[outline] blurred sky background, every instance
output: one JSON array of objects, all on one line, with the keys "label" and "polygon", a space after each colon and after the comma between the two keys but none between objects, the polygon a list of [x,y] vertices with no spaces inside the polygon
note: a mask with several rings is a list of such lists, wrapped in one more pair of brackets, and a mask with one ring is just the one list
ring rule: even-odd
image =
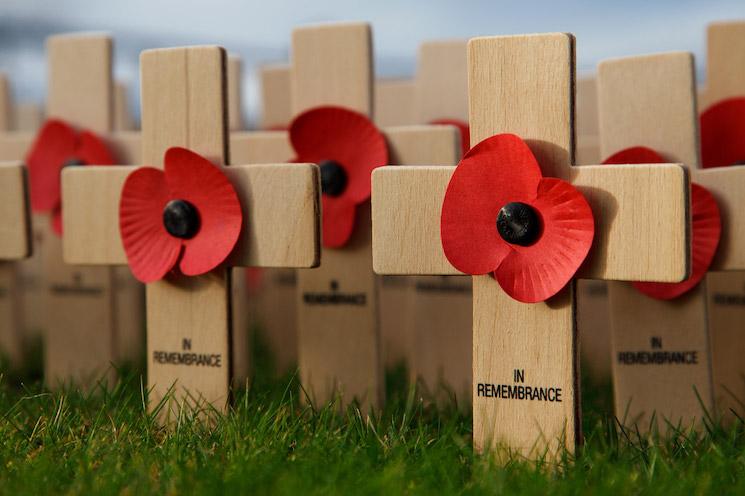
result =
[{"label": "blurred sky background", "polygon": [[12,82],[16,99],[20,101],[43,101],[45,90],[44,38],[49,34],[81,30],[110,32],[115,38],[115,76],[129,84],[132,110],[138,115],[138,55],[141,49],[192,44],[217,43],[242,56],[244,63],[243,103],[245,116],[252,122],[256,122],[259,105],[255,69],[261,63],[287,60],[290,32],[294,26],[325,21],[364,20],[373,23],[376,73],[380,77],[408,77],[414,74],[417,47],[421,41],[442,38],[465,38],[474,36],[558,31],[573,32],[577,37],[578,73],[591,74],[598,61],[605,58],[669,50],[688,50],[696,54],[698,73],[702,77],[705,60],[705,27],[710,21],[745,18],[745,0],[694,1],[690,0],[631,0],[611,2],[574,0],[535,1],[467,0],[456,1],[426,0],[319,0],[315,1],[269,0],[164,0],[0,0],[0,71],[7,73]]}]

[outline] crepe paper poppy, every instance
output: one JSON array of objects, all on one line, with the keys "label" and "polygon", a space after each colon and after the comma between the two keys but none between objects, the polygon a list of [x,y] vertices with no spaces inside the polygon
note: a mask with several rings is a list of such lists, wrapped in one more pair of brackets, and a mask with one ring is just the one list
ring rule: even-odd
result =
[{"label": "crepe paper poppy", "polygon": [[367,117],[357,112],[340,107],[324,106],[307,110],[295,118],[289,128],[290,140],[296,154],[295,163],[315,163],[320,166],[322,195],[322,229],[323,245],[332,248],[340,248],[348,242],[354,230],[357,206],[367,201],[371,193],[371,174],[374,169],[388,163],[388,151],[385,137]]},{"label": "crepe paper poppy", "polygon": [[437,125],[449,125],[454,126],[460,131],[461,145],[461,156],[465,155],[468,151],[470,147],[470,130],[469,125],[467,122],[457,119],[436,119],[438,120],[431,121],[430,124]]},{"label": "crepe paper poppy", "polygon": [[[720,211],[712,194],[705,188],[692,182],[691,187],[692,247],[692,269],[691,274],[685,281],[674,283],[635,282],[632,284],[642,293],[653,298],[665,300],[673,299],[686,293],[698,285],[705,275],[713,260],[721,235],[721,220]],[[655,151],[646,147],[633,147],[617,152],[602,163],[607,164],[645,164],[664,163],[669,162]]]},{"label": "crepe paper poppy", "polygon": [[30,192],[31,206],[34,212],[52,213],[52,228],[58,234],[62,233],[60,174],[64,166],[81,165],[114,165],[114,159],[104,142],[95,133],[85,130],[78,132],[71,126],[59,119],[51,119],[46,121],[38,133],[26,159],[30,177]]},{"label": "crepe paper poppy", "polygon": [[594,235],[594,221],[592,211],[584,196],[568,182],[555,178],[544,178],[537,161],[527,144],[520,137],[510,134],[501,134],[490,137],[471,148],[457,166],[447,187],[441,213],[441,240],[445,255],[453,266],[464,273],[475,275],[492,273],[505,292],[516,300],[527,303],[543,301],[558,293],[572,278],[588,254]]},{"label": "crepe paper poppy", "polygon": [[235,189],[222,171],[205,158],[185,148],[174,147],[167,150],[164,159],[164,170],[151,167],[141,167],[129,174],[122,189],[119,207],[119,225],[122,242],[132,272],[137,279],[145,283],[160,280],[178,264],[181,274],[192,276],[207,273],[222,263],[234,248],[241,231],[243,215]]},{"label": "crepe paper poppy", "polygon": [[734,165],[745,165],[745,97],[737,97],[720,101],[703,112],[700,117],[700,126],[702,157],[702,164],[704,168]]}]

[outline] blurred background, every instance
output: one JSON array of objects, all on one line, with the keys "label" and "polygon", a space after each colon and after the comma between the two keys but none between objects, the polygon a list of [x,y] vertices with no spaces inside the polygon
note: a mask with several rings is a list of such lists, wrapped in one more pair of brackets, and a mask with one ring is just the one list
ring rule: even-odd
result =
[{"label": "blurred background", "polygon": [[605,58],[669,50],[687,50],[695,53],[700,77],[704,66],[705,27],[710,21],[745,17],[745,0],[675,0],[606,2],[574,0],[544,1],[464,0],[460,1],[424,0],[393,1],[323,0],[304,2],[285,0],[202,0],[108,0],[58,0],[54,1],[0,0],[0,71],[10,76],[17,101],[43,101],[45,92],[44,38],[50,34],[72,31],[107,31],[115,37],[115,76],[129,85],[131,113],[139,115],[138,54],[142,49],[191,44],[220,44],[244,59],[243,112],[249,124],[256,123],[259,111],[256,69],[262,63],[286,61],[291,29],[297,25],[327,21],[364,20],[372,23],[374,30],[376,76],[381,77],[411,77],[415,71],[417,47],[424,40],[553,31],[573,32],[577,37],[578,74],[591,74],[597,62]]}]

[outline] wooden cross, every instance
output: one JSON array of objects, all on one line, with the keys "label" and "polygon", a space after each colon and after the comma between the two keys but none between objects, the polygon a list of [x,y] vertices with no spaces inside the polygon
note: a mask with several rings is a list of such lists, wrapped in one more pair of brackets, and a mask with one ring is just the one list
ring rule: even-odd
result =
[{"label": "wooden cross", "polygon": [[[189,277],[172,274],[161,280],[147,285],[147,323],[148,379],[151,405],[157,405],[175,383],[177,401],[201,404],[204,400],[219,410],[225,409],[229,395],[231,361],[230,350],[230,273],[233,266],[311,267],[319,264],[319,178],[317,166],[310,164],[235,166],[223,168],[238,193],[245,215],[242,233],[237,246],[224,265],[203,276]],[[229,154],[225,85],[225,53],[222,48],[209,46],[145,51],[141,56],[142,154],[144,164],[160,167],[166,150],[174,146],[184,146],[219,164],[227,163]],[[122,184],[134,167],[71,168],[63,173],[64,228],[66,232],[64,249],[67,262],[97,265],[127,264],[119,233],[118,206]],[[162,358],[172,353],[192,353],[219,356],[219,364],[206,368],[173,364]],[[172,413],[174,404],[166,412]]]},{"label": "wooden cross", "polygon": [[375,120],[376,124],[381,127],[390,126],[412,125],[419,123],[416,118],[416,108],[415,104],[416,92],[416,84],[415,80],[409,79],[377,79],[374,85],[374,98]]},{"label": "wooden cross", "polygon": [[261,90],[261,99],[262,107],[260,123],[260,129],[269,130],[286,127],[292,119],[292,114],[290,96],[290,66],[284,62],[260,66],[259,75]]},{"label": "wooden cross", "polygon": [[[745,391],[742,375],[745,371],[739,352],[743,343],[739,324],[745,316],[745,308],[732,302],[742,301],[745,284],[745,261],[740,253],[745,245],[745,233],[740,224],[745,218],[742,190],[745,186],[745,166],[701,168],[698,138],[698,119],[693,56],[682,52],[614,60],[601,63],[599,74],[601,133],[601,150],[604,157],[631,146],[648,146],[666,158],[688,164],[693,182],[701,184],[713,194],[722,213],[722,242],[713,268],[718,271],[685,295],[672,300],[658,300],[647,297],[628,285],[612,284],[610,289],[616,410],[617,416],[629,423],[648,429],[652,415],[673,423],[696,424],[715,411],[733,421],[734,412],[743,413],[740,401]],[[676,364],[642,365],[630,358],[634,352],[656,352],[687,353],[690,358]]]},{"label": "wooden cross", "polygon": [[[340,395],[344,404],[357,399],[363,411],[379,406],[383,398],[379,326],[378,280],[371,270],[370,214],[368,205],[358,208],[356,227],[349,244],[339,249],[325,249],[321,268],[310,271],[300,271],[298,275],[299,324],[299,360],[301,380],[312,401],[322,404]],[[320,105],[338,105],[371,116],[373,99],[372,82],[372,47],[370,26],[364,22],[306,27],[294,30],[292,40],[291,89],[292,108],[295,114]],[[412,126],[384,129],[391,161],[398,164],[455,163],[458,152],[455,129],[448,126]],[[344,304],[320,304],[330,293],[351,297],[334,299],[349,302]]]},{"label": "wooden cross", "polygon": [[[110,381],[115,376],[112,362],[137,358],[137,337],[141,335],[143,317],[137,297],[138,291],[130,276],[107,269],[66,266],[62,260],[61,240],[51,232],[48,215],[33,218],[35,237],[39,240],[43,271],[41,278],[43,285],[45,345],[44,367],[46,383],[51,387],[70,382],[86,386],[95,385],[99,380]],[[48,70],[47,117],[63,119],[74,126],[86,128],[104,137],[116,156],[125,163],[136,157],[132,150],[140,143],[138,133],[111,133],[113,120],[112,41],[108,35],[53,35],[47,40]],[[0,158],[23,160],[35,137],[33,133],[17,132],[0,136]],[[119,339],[126,344],[120,347]],[[86,74],[82,81],[79,74]]]},{"label": "wooden cross", "polygon": [[[468,44],[469,106],[472,145],[494,134],[510,132],[522,137],[530,146],[545,176],[563,177],[581,190],[593,209],[595,220],[594,247],[577,277],[605,279],[679,281],[688,275],[690,238],[686,234],[689,183],[684,169],[680,165],[571,167],[574,157],[574,37],[566,34],[474,38]],[[571,451],[581,439],[580,406],[575,321],[574,282],[545,303],[523,304],[507,296],[490,276],[473,277],[473,388],[474,444],[478,450],[497,445],[531,458],[557,455],[564,446]],[[440,210],[453,167],[383,167],[373,173],[373,216],[374,270],[381,274],[459,274],[445,257],[440,240]],[[511,395],[521,387],[543,388],[553,401],[528,401]]]}]

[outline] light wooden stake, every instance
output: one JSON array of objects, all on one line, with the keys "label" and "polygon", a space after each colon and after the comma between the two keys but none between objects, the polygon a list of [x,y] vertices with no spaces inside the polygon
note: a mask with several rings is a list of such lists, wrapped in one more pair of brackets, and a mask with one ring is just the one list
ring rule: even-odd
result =
[{"label": "light wooden stake", "polygon": [[284,129],[290,122],[292,118],[292,113],[290,97],[290,68],[288,64],[272,64],[262,66],[259,71],[261,90],[262,111],[261,116],[261,128],[266,130],[277,129]]},{"label": "light wooden stake", "polygon": [[[230,266],[312,267],[319,263],[319,176],[317,166],[310,164],[231,166],[224,169],[239,195],[245,215],[241,239],[225,265],[205,275],[195,277],[171,276],[147,286],[147,323],[148,379],[151,407],[157,406],[173,386],[175,395],[161,415],[173,415],[180,404],[204,406],[205,402],[220,411],[226,407],[229,396],[231,362],[230,347]],[[146,51],[141,55],[143,158],[146,164],[161,168],[164,151],[173,146],[184,146],[219,164],[225,164],[229,153],[225,85],[225,53],[222,48],[209,46]],[[66,233],[64,251],[67,262],[105,265],[126,264],[118,227],[118,206],[122,184],[134,167],[113,166],[105,168],[77,168],[63,171],[63,220]],[[219,355],[219,364],[208,369],[163,363],[162,353],[184,352]]]},{"label": "light wooden stake", "polygon": [[[512,132],[527,140],[545,175],[568,179],[583,192],[594,212],[596,229],[593,251],[576,276],[599,279],[681,281],[689,272],[688,199],[689,184],[685,170],[680,165],[604,166],[571,167],[574,159],[574,37],[566,34],[477,38],[470,41],[468,52],[470,125],[472,145],[496,133]],[[508,297],[490,276],[473,277],[473,373],[474,443],[477,449],[500,446],[532,459],[557,455],[564,446],[571,451],[581,437],[580,410],[573,282],[551,300],[536,304],[522,304]],[[373,268],[380,274],[459,274],[446,260],[440,243],[440,208],[453,167],[383,167],[373,172]],[[519,387],[545,388],[553,401],[519,400]]]},{"label": "light wooden stake", "polygon": [[[300,271],[298,276],[299,320],[299,359],[301,379],[312,401],[322,404],[340,394],[344,405],[356,398],[363,411],[380,405],[383,395],[381,359],[379,348],[378,280],[371,270],[370,215],[367,206],[359,209],[355,231],[348,245],[340,249],[325,249],[322,267],[312,271]],[[371,116],[373,99],[372,82],[372,48],[370,27],[362,22],[301,28],[293,32],[291,80],[293,111],[297,113],[321,105],[339,105]],[[438,163],[455,163],[457,153],[455,128],[439,126],[390,129],[385,130],[392,163],[418,164],[436,159]],[[347,304],[319,304],[318,295],[347,294]]]},{"label": "light wooden stake", "polygon": [[[578,280],[577,285],[577,323],[580,340],[581,359],[588,368],[588,374],[594,381],[604,383],[611,378],[611,342],[607,282],[600,280]],[[599,151],[597,88],[595,77],[584,77],[576,81],[576,103],[577,165],[596,164],[601,161]]]},{"label": "light wooden stake", "polygon": [[419,123],[416,118],[416,104],[415,100],[417,87],[414,80],[398,79],[379,79],[375,82],[374,89],[374,98],[375,120],[376,124],[381,127],[390,126],[410,125]]}]

